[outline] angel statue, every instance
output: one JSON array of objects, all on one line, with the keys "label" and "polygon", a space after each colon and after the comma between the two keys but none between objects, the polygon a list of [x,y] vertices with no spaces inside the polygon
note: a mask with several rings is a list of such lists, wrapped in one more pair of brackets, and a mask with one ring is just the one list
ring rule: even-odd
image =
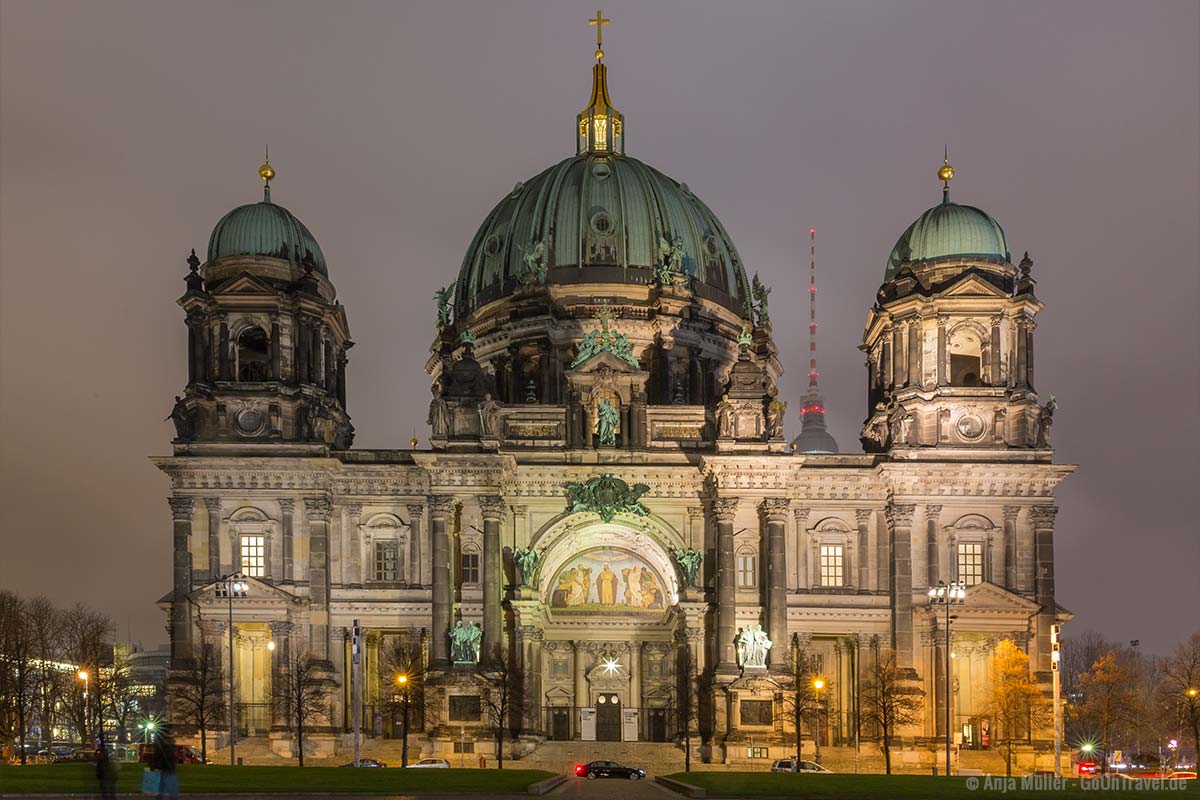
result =
[{"label": "angel statue", "polygon": [[521,586],[532,588],[536,569],[540,559],[540,555],[537,550],[531,547],[527,548],[524,547],[515,549],[513,555],[514,561],[520,570]]},{"label": "angel statue", "polygon": [[437,313],[438,325],[441,327],[446,327],[450,325],[452,308],[451,298],[454,289],[455,283],[449,285],[436,291],[434,297],[437,304]]}]

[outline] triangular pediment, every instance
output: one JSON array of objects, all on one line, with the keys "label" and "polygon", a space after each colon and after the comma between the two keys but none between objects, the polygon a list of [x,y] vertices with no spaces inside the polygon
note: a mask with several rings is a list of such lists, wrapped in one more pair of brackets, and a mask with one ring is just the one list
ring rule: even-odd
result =
[{"label": "triangular pediment", "polygon": [[[242,604],[258,605],[269,604],[285,604],[302,603],[304,599],[258,578],[246,577],[247,591],[245,597],[234,599],[235,606]],[[199,605],[207,605],[215,603],[227,604],[228,600],[224,595],[222,589],[224,582],[217,579],[194,590],[189,596],[190,601]]]},{"label": "triangular pediment", "polygon": [[1036,612],[1041,607],[1037,603],[989,582],[983,582],[967,588],[963,611],[1003,612],[1008,613],[1017,612],[1026,614]]},{"label": "triangular pediment", "polygon": [[269,282],[248,273],[244,272],[216,288],[215,294],[267,295],[276,295],[276,290]]},{"label": "triangular pediment", "polygon": [[976,272],[967,272],[951,285],[940,288],[938,294],[943,297],[971,296],[976,297],[980,296],[989,297],[1004,298],[1008,296],[1004,291],[986,279]]},{"label": "triangular pediment", "polygon": [[634,374],[642,371],[639,367],[635,366],[628,361],[607,350],[601,350],[571,370],[580,373],[592,373],[607,369],[617,372]]}]

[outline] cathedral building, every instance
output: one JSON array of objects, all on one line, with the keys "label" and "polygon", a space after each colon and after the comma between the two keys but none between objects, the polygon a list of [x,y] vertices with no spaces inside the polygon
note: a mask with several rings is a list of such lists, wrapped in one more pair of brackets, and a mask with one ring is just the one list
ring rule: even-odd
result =
[{"label": "cathedral building", "polygon": [[[485,662],[502,661],[519,676],[520,707],[505,726],[528,749],[548,740],[678,741],[689,731],[706,759],[730,764],[795,752],[786,699],[797,658],[825,681],[819,725],[805,728],[828,748],[875,735],[861,717],[864,675],[885,652],[924,699],[919,718],[896,732],[898,743],[932,760],[946,734],[945,618],[927,600],[940,581],[967,587],[954,621],[951,730],[964,747],[987,745],[990,725],[985,705],[991,652],[1005,638],[1028,653],[1035,676],[1049,687],[1052,627],[1067,618],[1054,588],[1054,491],[1073,467],[1052,463],[1053,402],[1040,401],[1034,373],[1035,316],[1041,309],[1028,255],[1014,265],[1002,226],[982,210],[950,200],[950,163],[941,169],[943,197],[904,230],[889,257],[866,320],[867,410],[860,453],[842,453],[824,427],[824,402],[817,388],[813,299],[811,371],[800,438],[787,443],[767,289],[745,264],[723,224],[688,186],[625,153],[626,120],[610,98],[603,49],[597,49],[587,105],[572,119],[577,151],[505,193],[470,240],[456,278],[437,297],[436,325],[427,366],[432,391],[427,449],[389,450],[357,446],[348,411],[349,314],[337,299],[338,266],[303,223],[272,198],[273,166],[262,165],[263,200],[233,209],[213,229],[203,261],[193,250],[181,304],[187,327],[187,385],[175,403],[172,454],[153,460],[170,477],[174,548],[173,589],[161,602],[168,616],[174,681],[207,651],[235,675],[238,732],[289,749],[288,720],[271,704],[272,686],[298,657],[314,665],[326,701],[306,736],[318,751],[341,749],[357,716],[367,737],[399,736],[398,673],[420,675],[419,711],[409,724],[425,755],[453,753],[469,734],[476,752],[492,752]],[[356,661],[362,683],[358,701],[350,672]],[[1029,739],[1043,748],[1050,733],[1037,730]],[[245,591],[228,592],[236,573]]]}]

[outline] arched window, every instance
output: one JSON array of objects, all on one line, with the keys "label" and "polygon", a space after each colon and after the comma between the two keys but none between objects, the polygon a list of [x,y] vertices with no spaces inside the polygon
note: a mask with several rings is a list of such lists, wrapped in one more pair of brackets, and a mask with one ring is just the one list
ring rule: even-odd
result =
[{"label": "arched window", "polygon": [[827,589],[846,589],[853,588],[855,581],[851,542],[852,532],[847,523],[837,517],[829,517],[818,522],[809,532],[811,546],[810,573],[813,587]]},{"label": "arched window", "polygon": [[382,513],[372,517],[366,524],[370,579],[377,582],[399,582],[405,580],[405,531],[400,520],[394,514]]},{"label": "arched window", "polygon": [[1000,530],[991,520],[984,516],[976,514],[968,514],[959,518],[950,528],[950,537],[948,543],[951,549],[953,579],[964,582],[968,587],[991,580],[992,564],[992,545],[993,535]]},{"label": "arched window", "polygon": [[268,381],[270,374],[270,343],[267,335],[262,328],[254,326],[245,329],[239,335],[237,341],[237,380],[244,382]]},{"label": "arched window", "polygon": [[958,387],[977,387],[983,385],[983,339],[980,331],[969,325],[960,325],[953,330],[949,338],[950,385]]}]

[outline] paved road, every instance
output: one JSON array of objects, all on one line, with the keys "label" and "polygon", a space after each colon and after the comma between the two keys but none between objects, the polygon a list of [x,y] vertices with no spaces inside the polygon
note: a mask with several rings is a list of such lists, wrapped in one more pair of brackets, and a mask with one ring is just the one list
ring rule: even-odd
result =
[{"label": "paved road", "polygon": [[592,798],[610,800],[615,797],[624,800],[669,800],[680,796],[655,783],[649,778],[638,781],[599,778],[591,781],[572,776],[561,786],[546,796],[556,798],[560,797],[577,798],[584,800]]}]

